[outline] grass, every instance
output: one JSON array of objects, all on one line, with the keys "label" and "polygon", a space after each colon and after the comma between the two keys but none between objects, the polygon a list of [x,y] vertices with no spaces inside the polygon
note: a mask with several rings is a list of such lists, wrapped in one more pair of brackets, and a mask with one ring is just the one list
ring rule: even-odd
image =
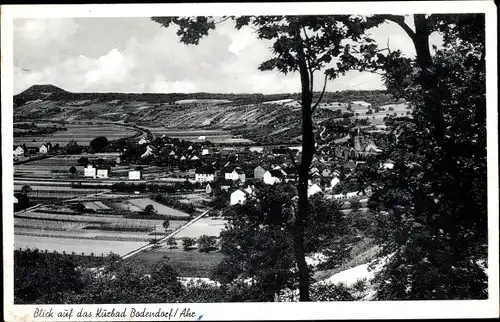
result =
[{"label": "grass", "polygon": [[199,277],[208,278],[210,275],[211,269],[222,260],[224,255],[218,252],[201,253],[197,250],[185,251],[181,249],[174,249],[160,248],[162,249],[150,250],[141,252],[136,255],[129,258],[125,261],[132,264],[131,266],[135,267],[142,272],[151,272],[162,262],[167,260],[181,277]]},{"label": "grass", "polygon": [[372,239],[368,238],[365,238],[355,245],[351,251],[350,258],[346,260],[343,264],[338,267],[333,269],[321,270],[314,273],[314,278],[316,281],[320,281],[330,277],[335,274],[340,272],[360,265],[365,264],[375,259],[377,254],[379,250],[379,246],[375,245]]}]

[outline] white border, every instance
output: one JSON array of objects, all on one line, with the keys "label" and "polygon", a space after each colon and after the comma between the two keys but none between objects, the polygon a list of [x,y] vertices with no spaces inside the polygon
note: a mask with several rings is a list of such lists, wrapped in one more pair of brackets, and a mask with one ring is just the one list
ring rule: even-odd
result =
[{"label": "white border", "polygon": [[[99,17],[143,17],[163,15],[181,16],[208,15],[230,15],[353,14],[370,14],[385,13],[402,14],[425,13],[486,13],[487,117],[488,194],[489,270],[489,299],[481,301],[453,301],[343,302],[279,303],[245,303],[133,305],[43,305],[44,309],[73,308],[75,313],[82,308],[95,311],[96,308],[145,308],[152,310],[188,307],[197,313],[195,320],[200,314],[204,315],[202,320],[264,320],[331,319],[436,318],[498,317],[499,294],[498,265],[498,179],[497,68],[497,28],[496,7],[492,1],[429,1],[425,2],[404,2],[296,3],[182,4],[66,5],[8,5],[1,8],[1,23],[2,129],[2,166],[4,273],[4,319],[8,321],[32,321],[36,305],[13,305],[13,229],[13,217],[8,215],[14,213],[11,198],[13,190],[12,128],[13,60],[13,18]],[[92,317],[91,321],[118,321],[119,319]],[[68,319],[48,319],[38,318],[37,321],[63,321]],[[73,317],[72,320],[86,320]],[[126,320],[141,320],[130,318]]]}]

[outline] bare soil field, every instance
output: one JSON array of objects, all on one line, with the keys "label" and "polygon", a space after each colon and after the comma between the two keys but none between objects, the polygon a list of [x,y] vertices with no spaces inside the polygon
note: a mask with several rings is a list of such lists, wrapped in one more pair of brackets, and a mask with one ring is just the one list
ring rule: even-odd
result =
[{"label": "bare soil field", "polygon": [[19,235],[14,235],[14,245],[15,249],[27,249],[25,248],[62,252],[70,253],[74,252],[78,254],[84,253],[88,255],[92,253],[96,255],[114,253],[120,255],[125,254],[145,244],[144,242],[137,242],[101,240],[92,240],[88,239],[84,240],[35,236]]},{"label": "bare soil field", "polygon": [[219,237],[220,233],[224,228],[227,221],[222,219],[201,218],[201,219],[197,221],[177,234],[175,237],[179,239],[186,237],[197,238],[202,235],[206,235]]},{"label": "bare soil field", "polygon": [[189,214],[186,213],[164,205],[157,202],[148,198],[143,198],[145,199],[131,199],[126,202],[130,204],[141,209],[142,210],[148,205],[153,205],[154,209],[156,210],[158,214],[164,215],[168,215],[172,216],[189,218]]}]

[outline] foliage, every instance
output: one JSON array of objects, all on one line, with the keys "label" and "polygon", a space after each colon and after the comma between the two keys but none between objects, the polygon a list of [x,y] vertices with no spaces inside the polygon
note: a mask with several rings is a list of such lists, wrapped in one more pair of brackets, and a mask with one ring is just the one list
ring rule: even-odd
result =
[{"label": "foliage", "polygon": [[[486,148],[484,15],[415,15],[417,30],[408,35],[424,40],[433,29],[443,31],[444,45],[431,59],[426,60],[426,52],[417,46],[417,57],[415,61],[395,61],[401,66],[394,71],[389,68],[387,81],[397,85],[398,95],[404,95],[414,106],[413,120],[392,120],[391,125],[395,140],[385,156],[394,161],[394,170],[384,172],[373,182],[377,187],[370,201],[370,206],[377,214],[377,227],[373,233],[383,248],[383,254],[393,254],[388,263],[375,279],[378,299],[479,299],[487,297],[487,279],[482,267],[487,257]],[[403,67],[410,71],[405,74],[401,71]],[[425,71],[418,67],[429,66]]]},{"label": "foliage", "polygon": [[175,238],[176,237],[170,237],[167,239],[167,243],[171,249],[177,247],[177,242]]},{"label": "foliage", "polygon": [[170,221],[167,219],[165,219],[162,225],[165,230],[168,231],[168,229],[170,226]]},{"label": "foliage", "polygon": [[185,237],[182,239],[183,249],[186,250],[186,251],[192,249],[190,248],[196,244],[196,240],[192,238],[188,237]]},{"label": "foliage", "polygon": [[105,137],[101,136],[93,139],[89,144],[89,146],[92,152],[99,152],[105,148],[109,143],[108,139]]},{"label": "foliage", "polygon": [[69,171],[71,174],[75,174],[77,171],[77,169],[73,166],[71,166],[69,170]]},{"label": "foliage", "polygon": [[200,252],[207,252],[215,248],[217,242],[217,238],[214,236],[203,235],[199,237],[197,241],[198,247]]},{"label": "foliage", "polygon": [[[272,302],[274,295],[284,289],[296,287],[297,275],[295,263],[293,259],[294,249],[291,233],[295,216],[296,198],[296,189],[292,186],[285,183],[272,186],[264,185],[256,187],[256,195],[254,199],[247,200],[245,204],[231,207],[226,209],[223,215],[229,219],[227,226],[221,233],[221,252],[226,255],[223,260],[213,272],[213,278],[223,283],[231,283],[251,279],[255,287],[260,290],[260,297]],[[311,211],[305,226],[305,249],[308,254],[327,249],[331,250],[331,261],[343,260],[342,255],[349,249],[348,245],[350,232],[346,219],[333,201],[328,201],[319,197],[311,198]]]}]

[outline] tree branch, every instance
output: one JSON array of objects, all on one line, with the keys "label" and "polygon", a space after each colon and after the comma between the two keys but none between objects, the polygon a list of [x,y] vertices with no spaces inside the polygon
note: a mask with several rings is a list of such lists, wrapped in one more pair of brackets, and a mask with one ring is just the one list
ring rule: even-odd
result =
[{"label": "tree branch", "polygon": [[296,162],[295,159],[294,155],[293,154],[291,149],[289,148],[286,149],[288,154],[289,155],[294,166],[297,171],[298,173],[299,171],[299,167]]},{"label": "tree branch", "polygon": [[310,89],[311,93],[313,92],[314,88],[314,84],[313,75],[314,71],[312,66],[310,58],[311,50],[309,42],[309,38],[310,39],[305,29],[305,27],[302,28],[306,39],[306,44],[308,52],[305,56],[307,62],[308,68],[307,68],[309,72],[310,78]]},{"label": "tree branch", "polygon": [[321,101],[324,95],[326,89],[327,79],[327,74],[325,73],[324,85],[321,93],[320,96],[314,106],[313,106],[311,110],[311,114],[313,114]]},{"label": "tree branch", "polygon": [[391,21],[397,24],[407,33],[409,37],[413,40],[415,39],[415,32],[406,24],[404,20],[404,16],[400,15],[396,15],[384,14],[382,15],[376,15],[377,17],[385,19],[389,21]]}]

